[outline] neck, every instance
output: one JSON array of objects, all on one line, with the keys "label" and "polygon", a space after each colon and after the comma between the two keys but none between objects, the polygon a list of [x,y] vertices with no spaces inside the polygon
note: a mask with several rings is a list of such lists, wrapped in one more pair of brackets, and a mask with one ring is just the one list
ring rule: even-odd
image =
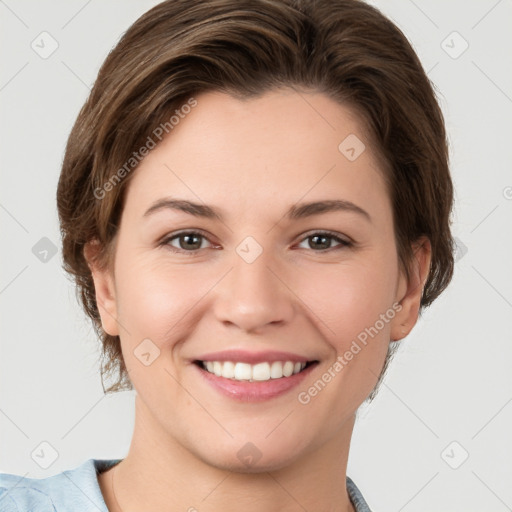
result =
[{"label": "neck", "polygon": [[346,489],[346,470],[350,441],[355,417],[351,417],[335,436],[323,445],[282,466],[261,471],[241,472],[240,468],[220,468],[208,463],[197,454],[191,452],[147,419],[136,421],[143,416],[136,414],[135,430],[128,455],[117,466],[100,476],[100,485],[109,511],[114,512],[177,510],[192,512],[236,511],[257,512],[264,510],[270,512],[290,512],[300,510],[323,510],[331,512],[355,512]]}]

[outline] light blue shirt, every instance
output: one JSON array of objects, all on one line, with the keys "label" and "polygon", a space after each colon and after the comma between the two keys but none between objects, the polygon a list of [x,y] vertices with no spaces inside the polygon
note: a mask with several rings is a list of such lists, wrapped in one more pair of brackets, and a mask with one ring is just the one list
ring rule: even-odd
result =
[{"label": "light blue shirt", "polygon": [[[97,475],[113,466],[123,459],[102,460],[98,459],[90,459],[79,466],[47,478],[35,479],[12,474],[0,473],[0,512],[108,512],[98,481]],[[346,482],[348,494],[357,512],[371,512],[362,495],[353,481],[348,476]]]}]

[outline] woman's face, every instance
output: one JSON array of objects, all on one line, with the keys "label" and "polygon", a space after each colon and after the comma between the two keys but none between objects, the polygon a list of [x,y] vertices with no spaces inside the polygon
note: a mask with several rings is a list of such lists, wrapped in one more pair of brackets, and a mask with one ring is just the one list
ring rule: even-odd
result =
[{"label": "woman's face", "polygon": [[125,362],[138,397],[137,420],[156,436],[160,443],[177,444],[211,465],[226,468],[279,468],[331,444],[345,427],[351,426],[355,411],[376,385],[391,338],[400,339],[416,320],[418,300],[409,298],[410,287],[399,271],[390,201],[378,161],[357,118],[348,109],[319,93],[298,93],[288,89],[267,93],[257,99],[240,101],[219,92],[197,95],[197,104],[138,166],[128,189],[117,240],[113,275],[95,271],[94,276],[103,325],[109,334],[119,334]]}]

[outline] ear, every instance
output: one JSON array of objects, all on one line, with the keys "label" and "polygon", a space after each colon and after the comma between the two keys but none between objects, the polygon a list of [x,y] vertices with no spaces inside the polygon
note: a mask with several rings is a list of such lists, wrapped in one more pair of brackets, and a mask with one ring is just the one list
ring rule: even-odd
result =
[{"label": "ear", "polygon": [[86,244],[84,248],[84,255],[92,275],[94,283],[96,300],[101,320],[103,330],[108,334],[112,336],[119,335],[119,328],[117,320],[117,306],[116,299],[115,282],[113,274],[113,264],[111,269],[108,264],[104,269],[99,263],[96,257],[100,250],[100,245],[98,241],[94,240]]},{"label": "ear", "polygon": [[403,271],[401,274],[399,284],[397,288],[397,292],[396,301],[400,303],[401,308],[394,317],[391,323],[391,341],[397,341],[407,336],[415,325],[418,319],[421,300],[424,286],[428,276],[430,268],[432,250],[430,240],[425,237],[421,237],[418,241],[413,244],[413,258],[410,265],[410,275],[408,280]]}]

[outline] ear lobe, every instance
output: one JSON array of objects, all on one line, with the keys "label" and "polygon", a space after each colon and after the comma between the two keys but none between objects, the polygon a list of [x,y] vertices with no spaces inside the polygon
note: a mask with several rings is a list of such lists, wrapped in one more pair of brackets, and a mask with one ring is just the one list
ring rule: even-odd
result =
[{"label": "ear lobe", "polygon": [[90,269],[94,284],[96,300],[100,316],[103,329],[106,333],[112,336],[119,336],[119,329],[117,319],[117,307],[115,287],[115,283],[112,269],[108,266],[102,267],[96,257],[101,249],[98,241],[94,240],[86,244],[84,248],[84,256]]},{"label": "ear lobe", "polygon": [[396,314],[391,323],[391,341],[397,341],[407,336],[414,326],[418,319],[423,289],[429,273],[431,260],[431,244],[429,239],[425,237],[421,237],[413,246],[413,259],[410,266],[410,277],[408,281],[404,273],[400,278],[400,283],[398,290],[397,300],[401,306],[400,311]]}]

